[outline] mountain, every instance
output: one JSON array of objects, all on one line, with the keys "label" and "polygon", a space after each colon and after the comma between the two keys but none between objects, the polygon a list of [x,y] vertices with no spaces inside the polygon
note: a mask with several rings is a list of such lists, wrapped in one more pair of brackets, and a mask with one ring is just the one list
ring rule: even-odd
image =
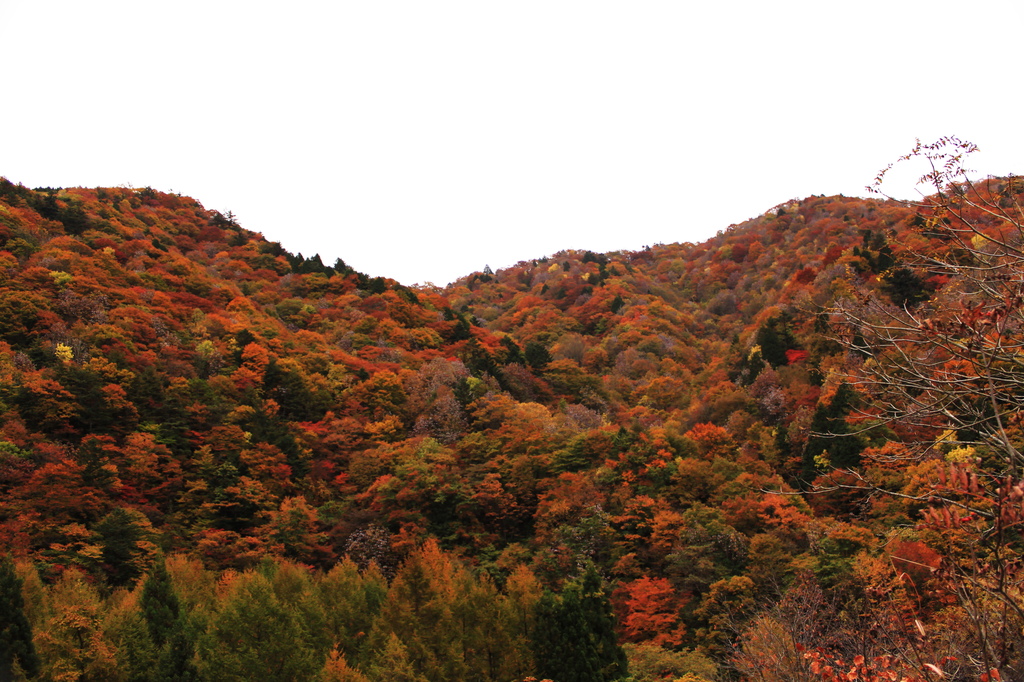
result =
[{"label": "mountain", "polygon": [[[923,534],[893,531],[912,522],[922,505],[865,491],[823,490],[829,466],[858,468],[898,435],[882,425],[853,430],[861,400],[847,381],[856,360],[840,342],[829,311],[841,299],[875,297],[897,307],[913,306],[943,288],[943,276],[904,264],[903,254],[922,243],[919,212],[894,201],[833,196],[788,201],[701,244],[657,244],[637,252],[561,252],[498,271],[472,273],[442,290],[407,287],[287,250],[187,197],[145,189],[29,189],[0,179],[0,542],[17,560],[47,675],[63,661],[55,612],[73,607],[72,591],[93,590],[93,614],[143,614],[137,602],[166,554],[185,609],[209,625],[190,660],[208,677],[229,636],[215,628],[232,608],[253,607],[268,579],[305,652],[291,680],[318,673],[326,679],[383,679],[405,665],[427,679],[470,679],[439,664],[456,650],[424,649],[422,629],[403,632],[396,623],[416,606],[397,601],[401,585],[458,578],[495,604],[530,605],[523,633],[566,613],[588,565],[597,569],[636,680],[658,668],[698,680],[759,667],[805,671],[802,654],[785,659],[772,641],[795,623],[805,643],[850,652],[846,638],[866,618],[892,636],[886,603],[916,609],[919,620],[938,623],[951,614],[884,585],[886,567],[901,560],[923,600],[939,556]],[[342,569],[376,600],[360,637],[303,610],[307,597],[284,599],[283,570],[321,596]],[[502,665],[478,679],[544,674],[543,647],[509,635]],[[104,665],[124,676],[134,655],[109,627],[95,630],[109,654]],[[889,490],[918,485],[910,468],[889,470]],[[542,609],[544,588],[562,596]],[[478,650],[462,641],[463,665]]]}]

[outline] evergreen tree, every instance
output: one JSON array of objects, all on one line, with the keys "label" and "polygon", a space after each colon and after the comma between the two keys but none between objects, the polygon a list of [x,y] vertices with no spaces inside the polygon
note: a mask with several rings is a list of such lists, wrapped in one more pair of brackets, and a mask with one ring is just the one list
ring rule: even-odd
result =
[{"label": "evergreen tree", "polygon": [[610,600],[605,590],[601,579],[594,565],[590,563],[581,581],[581,605],[586,621],[591,641],[595,651],[595,659],[598,664],[599,680],[617,680],[627,676],[627,660],[624,652],[618,644],[615,632],[615,620]]},{"label": "evergreen tree", "polygon": [[160,682],[199,680],[198,673],[192,662],[195,648],[194,637],[188,616],[183,610],[166,567],[164,559],[160,556],[143,585],[140,604],[151,638],[159,652],[158,661],[152,678]]},{"label": "evergreen tree", "polygon": [[296,612],[278,599],[268,578],[257,572],[250,572],[239,577],[224,605],[211,620],[206,635],[201,642],[204,677],[212,682],[240,682],[250,680],[262,680],[266,682],[296,682],[314,679],[324,664],[324,657],[318,658],[307,642],[307,634]]},{"label": "evergreen tree", "polygon": [[581,579],[567,584],[559,596],[546,591],[538,604],[536,627],[534,631],[534,653],[538,676],[561,682],[609,682],[624,678],[628,672],[625,654],[615,639],[614,619],[610,602],[595,568],[591,563]]},{"label": "evergreen tree", "polygon": [[[849,433],[846,417],[853,407],[856,393],[850,385],[844,382],[838,388],[829,405],[819,404],[812,419],[810,427],[811,434],[805,446],[803,457],[803,474],[806,481],[813,480],[817,470],[823,466],[838,468],[849,468],[857,466],[860,462],[860,454],[865,445],[862,439],[855,435]],[[822,455],[827,456],[827,463],[821,461]]]},{"label": "evergreen tree", "polygon": [[131,601],[130,597],[120,608],[115,607],[105,620],[104,627],[110,640],[116,643],[115,656],[118,670],[123,676],[124,682],[153,682],[159,652],[152,639],[145,617],[139,608],[133,608],[129,605]]},{"label": "evergreen tree", "polygon": [[755,337],[755,344],[760,346],[762,359],[774,367],[784,366],[789,363],[786,354],[787,350],[799,348],[799,346],[790,328],[791,317],[789,313],[784,312],[767,321],[758,331]]},{"label": "evergreen tree", "polygon": [[589,635],[580,605],[578,590],[569,586],[558,596],[546,590],[537,606],[536,625],[534,632],[534,655],[538,677],[564,682],[591,682],[598,679],[589,641]]},{"label": "evergreen tree", "polygon": [[882,275],[882,287],[896,306],[910,308],[927,299],[929,294],[924,280],[907,267],[891,268]]},{"label": "evergreen tree", "polygon": [[527,344],[525,351],[525,358],[529,366],[536,370],[543,370],[552,360],[550,353],[543,345],[535,341],[532,341]]},{"label": "evergreen tree", "polygon": [[162,646],[170,637],[177,625],[180,613],[180,605],[163,557],[159,557],[155,563],[148,578],[144,582],[140,602],[152,639],[158,646]]},{"label": "evergreen tree", "polygon": [[152,529],[148,520],[142,513],[134,509],[116,508],[95,525],[95,531],[99,534],[102,551],[102,558],[111,586],[125,586],[134,584],[141,575],[151,547],[148,540],[152,533]]},{"label": "evergreen tree", "polygon": [[501,339],[501,344],[507,351],[503,359],[504,364],[519,363],[521,364],[525,362],[522,352],[522,350],[512,337],[508,336],[503,336]]},{"label": "evergreen tree", "polygon": [[33,644],[31,627],[25,614],[22,592],[22,580],[17,576],[13,562],[9,556],[5,556],[0,562],[0,682],[7,682],[14,679],[15,663],[29,677],[34,676],[38,670],[38,660]]},{"label": "evergreen tree", "polygon": [[428,678],[418,673],[410,659],[407,649],[396,634],[390,633],[379,655],[370,669],[373,679],[391,682],[428,682]]},{"label": "evergreen tree", "polygon": [[154,676],[155,682],[197,682],[202,679],[193,662],[196,637],[191,622],[184,613],[179,619],[179,623],[172,632],[163,650],[160,654]]},{"label": "evergreen tree", "polygon": [[374,562],[362,573],[350,558],[346,557],[342,562],[336,565],[318,581],[317,586],[321,602],[324,606],[325,626],[339,652],[349,663],[358,667],[366,661],[368,656],[366,641],[388,592],[387,581]]}]

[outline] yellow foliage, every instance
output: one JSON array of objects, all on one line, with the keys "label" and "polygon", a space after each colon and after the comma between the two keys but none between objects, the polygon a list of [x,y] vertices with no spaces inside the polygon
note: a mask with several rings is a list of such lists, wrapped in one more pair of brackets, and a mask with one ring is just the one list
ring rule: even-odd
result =
[{"label": "yellow foliage", "polygon": [[61,287],[70,283],[75,278],[71,274],[61,271],[50,271],[50,275],[56,285]]},{"label": "yellow foliage", "polygon": [[976,457],[976,451],[974,447],[969,446],[955,448],[949,451],[945,456],[947,462],[963,463],[973,461]]},{"label": "yellow foliage", "polygon": [[396,440],[403,432],[403,426],[401,421],[396,415],[386,415],[382,420],[373,422],[367,423],[364,429],[367,436],[374,440],[389,442]]},{"label": "yellow foliage", "polygon": [[55,355],[59,361],[65,364],[70,363],[74,357],[73,349],[68,344],[58,343],[55,350]]}]

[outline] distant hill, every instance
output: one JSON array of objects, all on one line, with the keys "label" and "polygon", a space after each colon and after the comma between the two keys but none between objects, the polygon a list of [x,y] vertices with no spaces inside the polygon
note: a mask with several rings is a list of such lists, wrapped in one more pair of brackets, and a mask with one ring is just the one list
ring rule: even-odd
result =
[{"label": "distant hill", "polygon": [[[442,290],[407,287],[289,251],[190,198],[148,189],[30,189],[0,179],[0,544],[35,565],[46,582],[75,566],[103,585],[132,585],[147,569],[154,547],[199,557],[210,570],[251,568],[268,558],[328,569],[343,557],[379,564],[388,576],[427,539],[503,584],[515,566],[527,566],[543,585],[556,588],[591,562],[609,583],[623,642],[697,651],[725,667],[733,640],[754,615],[740,598],[773,605],[794,582],[812,576],[826,589],[864,589],[862,552],[881,553],[891,524],[908,522],[909,505],[875,506],[856,495],[788,496],[812,483],[825,456],[855,467],[864,448],[881,447],[893,434],[883,429],[826,442],[811,425],[844,422],[854,401],[843,382],[850,360],[831,337],[827,309],[839,298],[877,294],[900,306],[923,300],[944,283],[901,264],[903,250],[921,240],[913,210],[895,202],[837,196],[790,201],[699,244],[658,244],[634,253],[565,251],[500,270],[472,273]],[[658,628],[629,627],[643,607],[634,598],[643,580],[656,580],[672,593],[678,634],[658,640]]]}]

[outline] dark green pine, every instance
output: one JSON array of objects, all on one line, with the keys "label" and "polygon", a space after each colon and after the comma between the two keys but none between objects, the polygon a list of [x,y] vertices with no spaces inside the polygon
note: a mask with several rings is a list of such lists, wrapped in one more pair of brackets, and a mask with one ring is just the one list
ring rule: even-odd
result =
[{"label": "dark green pine", "polygon": [[609,682],[623,678],[628,673],[625,655],[615,638],[612,608],[595,568],[591,565],[581,580],[568,583],[559,596],[546,591],[538,605],[536,628],[534,634],[534,651],[538,676],[560,682]]},{"label": "dark green pine", "polygon": [[160,651],[158,662],[153,679],[159,682],[168,682],[175,680],[185,682],[198,679],[198,674],[192,663],[194,651],[194,639],[191,635],[187,616],[182,609],[162,556],[154,564],[149,576],[144,583],[140,603],[152,640]]},{"label": "dark green pine", "polygon": [[157,647],[161,647],[169,640],[179,621],[180,605],[164,561],[161,556],[154,564],[149,576],[144,583],[140,600],[140,604],[152,638]]},{"label": "dark green pine", "polygon": [[15,662],[27,676],[32,678],[38,671],[39,664],[32,639],[31,627],[25,614],[21,579],[17,576],[13,562],[9,556],[5,556],[0,562],[0,682],[8,682],[14,680]]},{"label": "dark green pine", "polygon": [[615,621],[610,600],[604,589],[602,581],[594,565],[589,564],[581,583],[581,608],[586,621],[599,673],[598,679],[607,681],[618,680],[626,676],[628,667],[627,660],[624,652],[617,642],[615,631]]}]

